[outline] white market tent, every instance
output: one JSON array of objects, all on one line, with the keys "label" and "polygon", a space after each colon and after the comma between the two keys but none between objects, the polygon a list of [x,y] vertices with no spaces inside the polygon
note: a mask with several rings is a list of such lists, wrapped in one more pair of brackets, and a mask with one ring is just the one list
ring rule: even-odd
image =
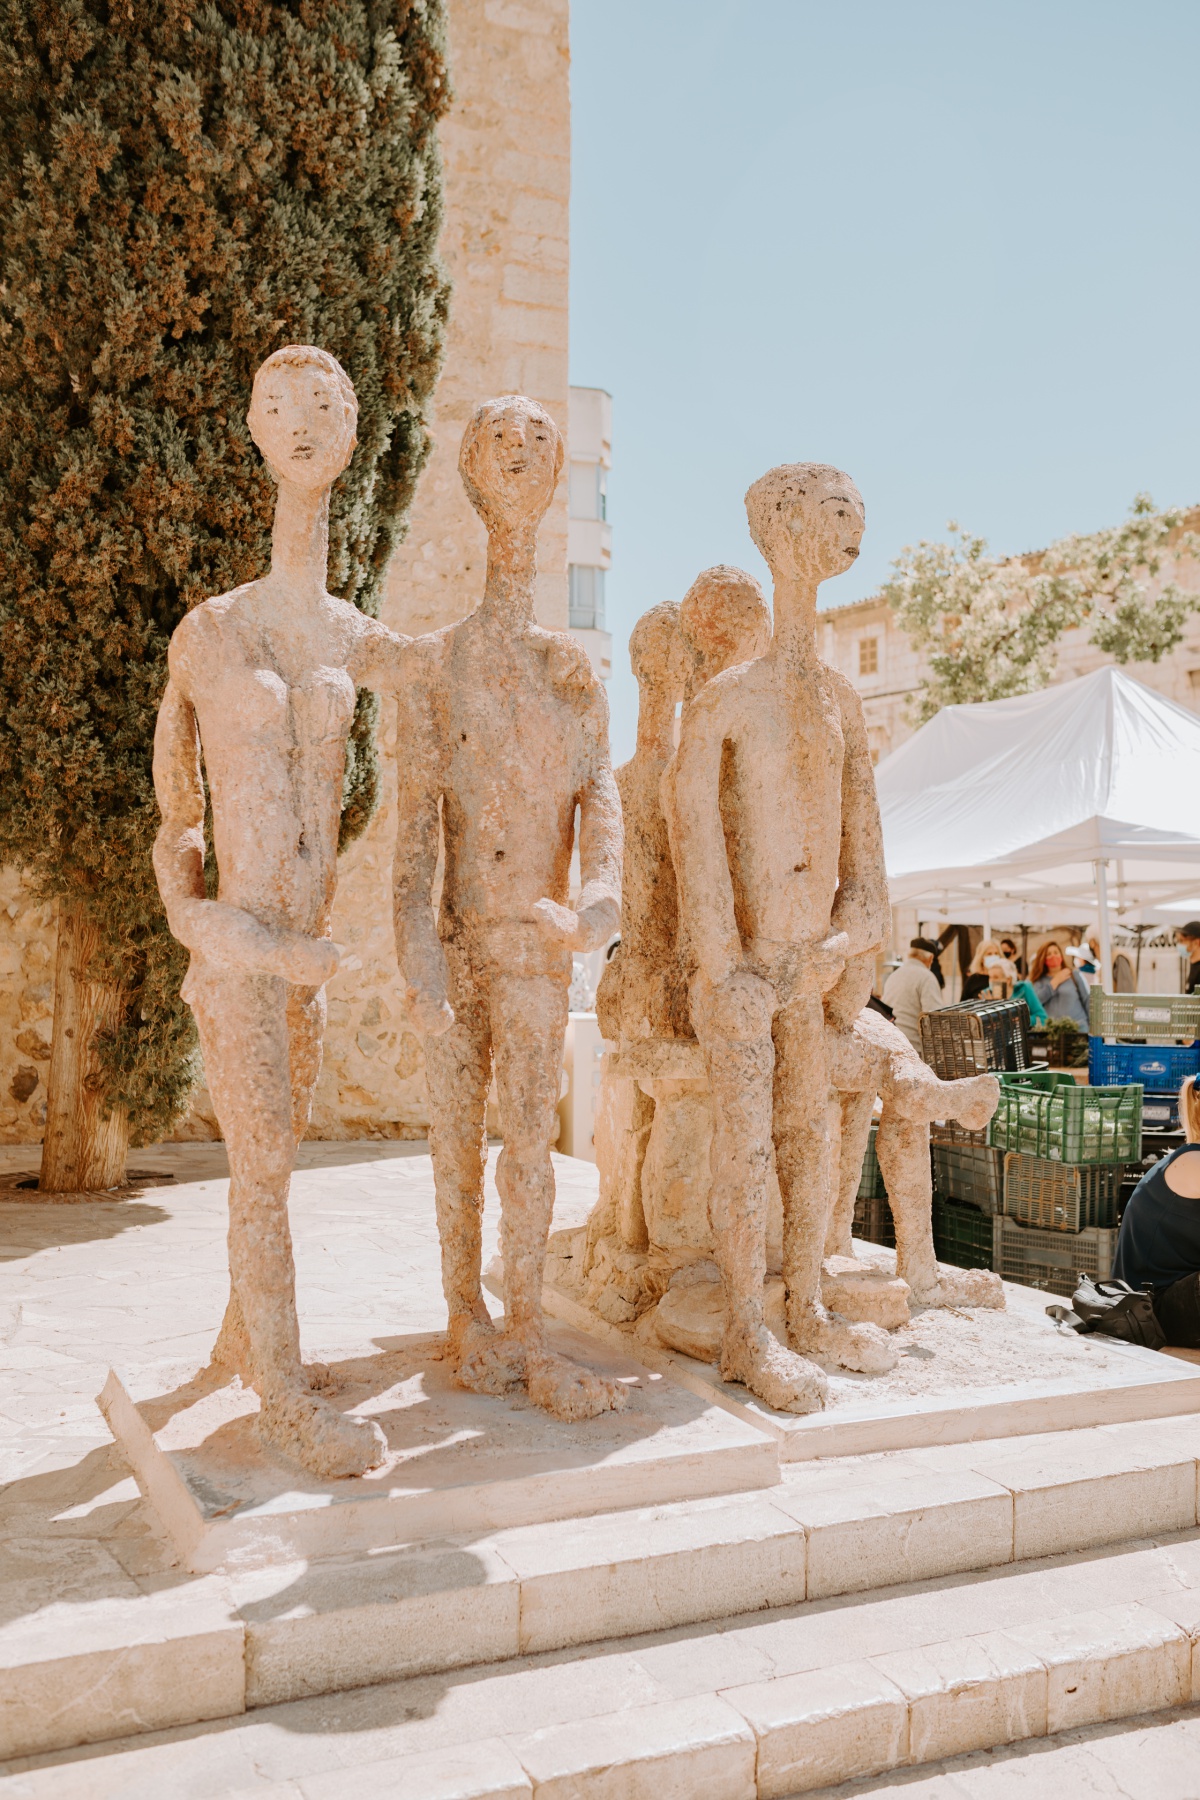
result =
[{"label": "white market tent", "polygon": [[1007,700],[945,708],[876,768],[892,905],[932,902],[941,915],[1051,922],[1099,910],[1103,969],[1111,972],[1110,905],[1120,920],[1182,919],[1200,895],[1200,718],[1114,668],[1105,667],[1071,682]]}]

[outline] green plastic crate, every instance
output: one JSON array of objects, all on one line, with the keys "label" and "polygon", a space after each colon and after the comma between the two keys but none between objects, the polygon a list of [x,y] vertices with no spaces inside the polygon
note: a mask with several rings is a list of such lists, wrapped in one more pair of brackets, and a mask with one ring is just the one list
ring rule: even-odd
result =
[{"label": "green plastic crate", "polygon": [[1094,987],[1089,995],[1089,1032],[1093,1037],[1174,1041],[1191,1041],[1200,1036],[1200,994],[1108,994]]},{"label": "green plastic crate", "polygon": [[991,1268],[993,1248],[992,1218],[965,1202],[935,1199],[932,1211],[933,1241],[935,1255],[938,1261],[965,1268]]},{"label": "green plastic crate", "polygon": [[1074,1164],[1134,1162],[1140,1160],[1143,1087],[1136,1083],[1121,1087],[1081,1087],[1070,1076],[1052,1071],[1040,1071],[1028,1076],[1011,1076],[1002,1083],[1000,1100],[989,1129],[989,1142],[1004,1150]]}]

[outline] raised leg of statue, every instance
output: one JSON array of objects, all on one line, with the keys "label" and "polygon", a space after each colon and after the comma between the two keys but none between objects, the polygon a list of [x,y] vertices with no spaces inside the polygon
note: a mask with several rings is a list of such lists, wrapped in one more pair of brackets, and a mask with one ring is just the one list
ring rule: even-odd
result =
[{"label": "raised leg of statue", "polygon": [[852,1324],[826,1310],[820,1298],[820,1277],[829,1220],[829,1140],[827,1110],[829,1075],[821,996],[799,995],[776,1013],[773,1028],[775,1055],[774,1086],[774,1134],[777,1169],[783,1203],[783,1264],[788,1339],[793,1349],[861,1372],[878,1373],[893,1367],[897,1358],[885,1332],[873,1324]]},{"label": "raised leg of statue", "polygon": [[627,1390],[547,1349],[542,1301],[543,1269],[555,1198],[551,1151],[558,1103],[568,1005],[568,984],[558,974],[517,975],[492,969],[487,984],[503,1142],[495,1176],[501,1199],[501,1248],[505,1275],[506,1337],[522,1347],[527,1387],[531,1400],[556,1417],[572,1421],[624,1406]]},{"label": "raised leg of statue", "polygon": [[241,1370],[260,1396],[259,1431],[263,1439],[321,1476],[359,1474],[381,1462],[387,1445],[377,1425],[345,1416],[313,1392],[301,1359],[293,1261],[287,1205],[295,1145],[292,1085],[280,1072],[289,1066],[288,985],[278,977],[240,970],[198,971],[192,968],[188,998],[196,1015],[215,1112],[221,1125],[230,1167],[228,1244],[232,1300],[213,1360],[248,1353],[249,1368]]},{"label": "raised leg of statue", "polygon": [[845,1093],[840,1096],[840,1154],[838,1160],[838,1184],[827,1227],[824,1252],[825,1256],[853,1256],[852,1232],[854,1212],[861,1178],[862,1166],[868,1144],[874,1104],[874,1093],[866,1090],[860,1093]]}]

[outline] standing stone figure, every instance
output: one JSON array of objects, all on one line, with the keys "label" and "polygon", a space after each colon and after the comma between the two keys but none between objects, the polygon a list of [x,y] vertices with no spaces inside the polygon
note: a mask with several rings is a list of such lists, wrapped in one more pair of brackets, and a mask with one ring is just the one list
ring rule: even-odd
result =
[{"label": "standing stone figure", "polygon": [[[405,642],[327,590],[329,491],[354,453],[357,404],[347,375],[330,353],[293,345],[273,353],[255,375],[247,423],[278,487],[269,574],[192,609],[174,632],[155,738],[154,780],[163,822],[154,847],[154,868],[172,932],[192,953],[182,992],[196,1016],[208,1083],[228,1153],[230,1301],[212,1359],[239,1372],[260,1396],[259,1434],[321,1477],[355,1475],[380,1463],[387,1445],[377,1424],[345,1416],[312,1388],[328,1379],[323,1369],[302,1365],[287,1203],[296,1146],[305,1131],[320,1065],[325,1008],[324,986],[339,962],[330,934],[346,744],[359,686],[396,690]],[[212,803],[214,844],[220,879],[217,900],[205,897],[202,756]]]},{"label": "standing stone figure", "polygon": [[[480,406],[465,431],[460,457],[463,486],[489,531],[484,600],[467,619],[414,642],[414,673],[402,701],[395,895],[396,948],[416,1025],[425,1035],[435,1185],[451,1358],[459,1383],[477,1392],[502,1393],[523,1381],[532,1400],[559,1418],[586,1418],[624,1403],[624,1389],[548,1350],[540,1294],[555,1189],[550,1154],[558,1101],[573,952],[604,944],[620,922],[621,806],[609,761],[607,700],[582,651],[565,634],[541,629],[533,619],[536,536],[561,470],[564,443],[551,417],[531,399],[510,396]],[[485,1107],[494,1064],[504,1142],[497,1167],[507,1321],[501,1334],[492,1325],[481,1291],[481,1221],[486,1154]],[[577,807],[582,890],[576,911],[567,905]],[[439,818],[446,858],[437,923],[430,902],[439,845]]]},{"label": "standing stone figure", "polygon": [[[774,636],[764,656],[718,675],[700,690],[685,712],[673,780],[663,787],[683,917],[696,970],[691,983],[692,1018],[706,1058],[714,1103],[712,1222],[728,1307],[720,1371],[780,1409],[802,1412],[821,1406],[828,1386],[823,1372],[798,1351],[872,1373],[891,1367],[896,1356],[883,1330],[830,1315],[820,1301],[821,1266],[830,1201],[829,1086],[823,1003],[850,959],[881,944],[889,918],[880,819],[860,702],[848,680],[819,661],[815,639],[817,586],[855,561],[864,525],[862,501],[849,477],[830,467],[802,464],[776,468],[752,485],[746,497],[750,530],[774,577]],[[788,1350],[764,1324],[765,1242],[772,1138],[783,1205],[783,1267]]]}]

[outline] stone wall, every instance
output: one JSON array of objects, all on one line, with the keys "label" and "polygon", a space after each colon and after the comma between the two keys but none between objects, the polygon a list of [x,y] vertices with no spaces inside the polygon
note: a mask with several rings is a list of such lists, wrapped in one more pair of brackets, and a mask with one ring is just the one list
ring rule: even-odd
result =
[{"label": "stone wall", "polygon": [[[436,445],[419,487],[408,534],[390,569],[383,619],[395,629],[414,634],[449,623],[472,609],[482,593],[486,539],[456,474],[458,446],[465,423],[478,402],[498,394],[525,391],[545,404],[566,436],[568,417],[569,0],[448,0],[454,105],[442,128],[446,213],[441,250],[454,284],[446,358],[431,422]],[[384,772],[382,804],[373,825],[343,859],[333,933],[346,954],[329,991],[329,1026],[310,1136],[329,1138],[420,1136],[427,1124],[422,1051],[405,1017],[392,939],[390,889],[396,743],[394,709],[385,705],[381,732]],[[49,911],[30,905],[15,873],[0,870],[0,1142],[37,1142],[42,1135],[51,1008],[54,929]],[[565,473],[539,541],[538,617],[547,625],[567,627],[567,482]],[[184,1139],[218,1135],[206,1091],[175,1135]]]}]

